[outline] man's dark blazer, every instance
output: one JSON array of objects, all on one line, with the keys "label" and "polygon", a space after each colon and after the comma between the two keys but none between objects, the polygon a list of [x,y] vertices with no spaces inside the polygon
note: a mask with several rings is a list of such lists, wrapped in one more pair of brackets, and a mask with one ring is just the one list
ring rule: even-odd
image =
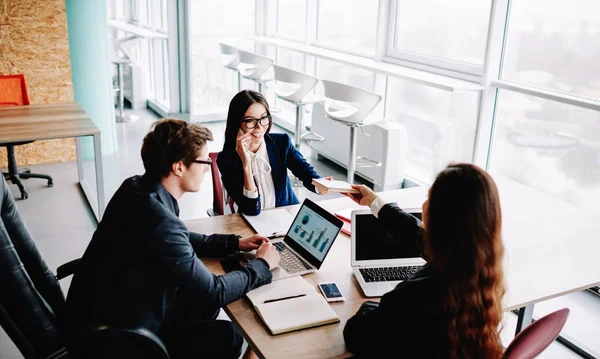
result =
[{"label": "man's dark blazer", "polygon": [[[348,321],[344,329],[344,337],[347,348],[358,357],[392,357],[447,358],[449,350],[447,327],[448,323],[443,313],[442,301],[436,291],[437,287],[434,272],[426,264],[423,269],[416,273],[410,278],[402,282],[393,290],[382,297],[380,303],[367,302],[363,304],[357,314]],[[399,240],[408,236],[421,236],[420,220],[403,211],[395,204],[386,204],[378,214],[379,222]]]},{"label": "man's dark blazer", "polygon": [[178,309],[173,305],[175,297],[183,292],[201,311],[209,313],[242,297],[251,289],[270,282],[272,277],[267,264],[263,259],[253,260],[238,270],[219,276],[212,274],[198,257],[223,256],[238,250],[239,237],[234,235],[206,235],[190,232],[179,218],[179,208],[177,202],[159,182],[145,175],[132,177],[124,181],[111,200],[72,280],[67,299],[68,326],[72,333],[85,326],[103,324],[127,327],[143,326],[156,333],[169,315]]},{"label": "man's dark blazer", "polygon": [[[299,200],[293,191],[287,172],[288,168],[302,181],[305,187],[314,192],[313,178],[319,178],[319,176],[296,148],[287,134],[268,133],[264,138],[269,158],[275,190],[276,202],[276,207],[298,204]],[[243,193],[244,183],[244,178],[242,162],[236,151],[233,149],[220,151],[217,161],[223,184],[228,194],[238,206],[238,212],[250,215],[258,215],[261,210],[261,197],[254,199],[247,198]]]}]

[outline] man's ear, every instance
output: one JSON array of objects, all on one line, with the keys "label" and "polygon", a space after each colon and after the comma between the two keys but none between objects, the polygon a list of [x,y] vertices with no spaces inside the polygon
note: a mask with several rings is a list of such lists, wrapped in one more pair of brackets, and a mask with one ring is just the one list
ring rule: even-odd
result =
[{"label": "man's ear", "polygon": [[181,177],[183,173],[184,165],[182,161],[179,161],[172,164],[172,171],[176,176]]}]

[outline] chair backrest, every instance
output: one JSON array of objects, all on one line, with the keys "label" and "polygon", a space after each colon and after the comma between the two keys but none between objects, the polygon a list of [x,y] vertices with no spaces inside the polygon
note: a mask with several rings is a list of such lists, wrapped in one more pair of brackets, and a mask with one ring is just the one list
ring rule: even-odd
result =
[{"label": "chair backrest", "polygon": [[65,304],[64,296],[57,280],[41,256],[27,227],[19,214],[12,195],[3,176],[0,176],[0,206],[1,210],[0,235],[0,324],[25,358],[35,358],[44,357],[57,352],[63,348],[63,339],[60,334],[60,322]]},{"label": "chair backrest", "polygon": [[234,47],[220,42],[219,44],[221,53],[223,56],[223,65],[228,68],[235,70],[237,70],[237,66],[238,66],[240,62],[239,57],[239,50]]},{"label": "chair backrest", "polygon": [[542,352],[556,339],[563,327],[569,315],[569,309],[565,308],[549,314],[537,320],[519,333],[512,341],[507,348],[504,354],[504,359],[530,359],[536,357]]},{"label": "chair backrest", "polygon": [[272,59],[259,55],[241,50],[238,50],[239,56],[240,65],[244,65],[248,67],[246,69],[240,68],[242,72],[243,76],[251,79],[260,80],[261,76],[267,72],[271,67],[274,62]]},{"label": "chair backrest", "polygon": [[109,326],[96,326],[98,327],[87,328],[82,331],[79,342],[78,357],[89,359],[169,359],[169,355],[167,349],[161,340],[152,332],[144,328],[135,328],[129,329],[117,328],[113,328]]},{"label": "chair backrest", "polygon": [[24,74],[16,74],[12,75],[0,75],[0,106],[4,106],[11,105],[15,106],[24,105],[30,105],[30,102],[27,90],[25,78]]},{"label": "chair backrest", "polygon": [[[294,102],[301,102],[304,97],[315,87],[318,82],[318,78],[303,73],[273,64],[275,82],[281,82],[286,84],[285,88],[277,87],[277,83],[275,90],[277,96],[283,99]],[[294,85],[296,86],[289,86]]]},{"label": "chair backrest", "polygon": [[373,92],[359,88],[327,80],[322,80],[326,99],[325,104],[325,109],[327,116],[335,120],[343,122],[361,124],[368,116],[381,100],[381,96]]},{"label": "chair backrest", "polygon": [[219,215],[224,215],[225,211],[225,205],[229,205],[231,213],[236,213],[231,199],[225,203],[223,190],[221,182],[219,170],[217,164],[218,152],[212,152],[208,154],[212,161],[211,166],[211,176],[213,184],[213,210],[214,214]]}]

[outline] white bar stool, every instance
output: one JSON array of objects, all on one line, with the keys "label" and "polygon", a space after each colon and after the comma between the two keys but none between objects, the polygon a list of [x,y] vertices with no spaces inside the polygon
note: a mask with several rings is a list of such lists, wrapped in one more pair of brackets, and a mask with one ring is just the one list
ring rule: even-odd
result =
[{"label": "white bar stool", "polygon": [[301,134],[304,128],[303,121],[303,109],[305,105],[324,102],[325,98],[312,95],[308,93],[315,87],[318,82],[318,78],[303,73],[273,64],[275,84],[275,93],[277,97],[294,105],[296,116],[296,129],[294,139],[296,148],[300,147],[301,140],[312,141],[323,141],[324,137],[312,132]]},{"label": "white bar stool", "polygon": [[239,58],[238,70],[243,78],[250,80],[258,84],[258,92],[262,93],[263,85],[274,80],[271,78],[264,78],[263,76],[271,67],[274,62],[272,59],[259,55],[241,50],[238,50]]},{"label": "white bar stool", "polygon": [[219,44],[222,57],[222,63],[224,67],[233,71],[237,74],[237,92],[241,91],[241,75],[238,70],[238,66],[240,62],[239,57],[239,50],[234,47],[220,42]]},{"label": "white bar stool", "polygon": [[118,111],[118,115],[115,122],[125,122],[131,119],[129,116],[125,116],[124,111],[124,84],[123,73],[124,75],[123,65],[129,64],[132,62],[130,58],[123,49],[122,45],[126,42],[139,38],[138,35],[131,36],[117,39],[113,41],[113,46],[111,56],[111,63],[115,64],[117,69],[117,87],[112,90],[118,94],[118,101],[117,105]]},{"label": "white bar stool", "polygon": [[[366,121],[369,115],[381,100],[381,96],[373,92],[347,85],[327,80],[322,80],[324,87],[326,100],[324,106],[327,117],[339,122],[350,127],[350,144],[347,183],[354,183],[355,167],[380,167],[383,163],[356,155],[357,140],[356,133],[356,129],[364,125],[373,124],[373,121]],[[357,164],[357,159],[364,161]]]}]

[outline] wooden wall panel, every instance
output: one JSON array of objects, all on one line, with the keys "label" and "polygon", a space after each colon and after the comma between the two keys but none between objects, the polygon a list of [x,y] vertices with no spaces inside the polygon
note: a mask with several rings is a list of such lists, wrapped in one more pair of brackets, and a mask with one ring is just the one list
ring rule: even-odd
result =
[{"label": "wooden wall panel", "polygon": [[[73,102],[73,97],[65,4],[65,0],[0,0],[0,74],[25,73],[31,104]],[[75,139],[62,139],[60,140],[38,141],[15,148],[18,166],[33,164],[71,161],[75,160]],[[0,167],[6,168],[6,149],[0,146]]]}]

